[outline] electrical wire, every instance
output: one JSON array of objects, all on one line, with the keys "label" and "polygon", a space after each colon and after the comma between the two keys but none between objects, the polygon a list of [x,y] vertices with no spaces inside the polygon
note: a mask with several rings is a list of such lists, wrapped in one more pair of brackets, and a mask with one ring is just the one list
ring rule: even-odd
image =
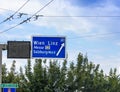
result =
[{"label": "electrical wire", "polygon": [[52,0],[49,2],[44,6],[31,16],[31,18],[35,16],[36,14],[37,16],[37,12],[38,13],[41,11],[51,3],[55,0]]},{"label": "electrical wire", "polygon": [[82,35],[78,37],[71,38],[71,37],[67,39],[76,39],[85,38],[96,37],[100,36],[98,37],[102,36],[109,35],[117,34],[120,34],[120,31],[116,31],[118,32],[110,32],[98,34],[90,34]]},{"label": "electrical wire", "polygon": [[[116,32],[110,32],[98,34],[86,34],[76,37],[67,37],[68,40],[80,39],[85,38],[98,37],[107,35],[120,34],[120,31]],[[0,43],[4,43],[2,42],[0,42]]]},{"label": "electrical wire", "polygon": [[96,16],[98,15],[94,16],[96,15],[84,16],[80,15],[76,16],[77,15],[65,16],[64,15],[62,16],[63,15],[59,16],[54,15],[46,16],[43,15],[43,17],[54,17],[52,18],[57,17],[92,17],[90,18],[95,17],[120,17],[120,16],[116,15],[111,16],[113,15],[109,16],[111,15],[107,16],[109,15],[103,16],[104,15],[100,16]]},{"label": "electrical wire", "polygon": [[[51,16],[37,15],[37,13],[38,13],[46,7],[52,2],[55,0],[52,0],[49,2],[35,13],[30,17],[25,20],[24,20],[18,24],[12,27],[0,32],[0,34],[1,34],[10,30],[26,22],[31,21],[29,20],[35,16],[42,17],[120,17],[120,16]],[[100,36],[107,35],[116,34],[120,33],[120,32],[113,32],[115,33],[112,32],[110,33],[97,34],[85,35],[79,37],[71,38],[68,39],[74,39],[83,38],[90,37],[94,37],[100,35],[98,36],[102,35]]]},{"label": "electrical wire", "polygon": [[[82,17],[87,17],[92,18],[96,17],[94,18],[101,17],[114,17],[112,18],[116,17],[120,17],[120,15],[98,15],[100,16],[96,15],[88,15],[90,16],[84,15],[66,15],[68,16],[64,15],[36,15],[34,16],[43,17],[52,17],[50,18],[59,17],[79,17],[77,18]],[[1,8],[0,9],[3,10],[10,11],[14,12],[15,11],[7,9]],[[24,13],[22,14],[30,15],[32,14]],[[21,13],[21,14],[23,13],[19,12],[17,13]]]},{"label": "electrical wire", "polygon": [[0,23],[1,24],[11,19],[13,19],[14,15],[18,13],[30,0],[27,0],[20,8],[7,18],[1,22]]},{"label": "electrical wire", "polygon": [[30,17],[25,20],[24,20],[18,24],[14,26],[0,32],[0,34],[1,34],[10,30],[17,27],[18,26],[26,22],[26,24],[29,20],[30,22],[30,19],[34,17],[36,14],[37,16],[37,12],[38,13],[48,6],[48,5],[54,1],[55,0],[52,0],[49,2],[41,8]]}]

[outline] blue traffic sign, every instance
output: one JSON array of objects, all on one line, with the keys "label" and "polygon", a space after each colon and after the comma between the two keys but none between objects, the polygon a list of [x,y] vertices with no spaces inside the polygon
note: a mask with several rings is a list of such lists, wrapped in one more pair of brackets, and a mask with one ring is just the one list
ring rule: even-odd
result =
[{"label": "blue traffic sign", "polygon": [[65,58],[66,56],[66,38],[64,37],[47,37],[33,36],[32,39],[32,57],[35,58]]},{"label": "blue traffic sign", "polygon": [[16,88],[3,88],[3,92],[16,92]]}]

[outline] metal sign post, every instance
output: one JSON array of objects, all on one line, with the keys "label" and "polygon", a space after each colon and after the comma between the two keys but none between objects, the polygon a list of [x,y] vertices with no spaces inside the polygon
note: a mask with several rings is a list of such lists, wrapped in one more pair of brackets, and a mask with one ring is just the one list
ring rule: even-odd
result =
[{"label": "metal sign post", "polygon": [[[2,82],[2,48],[0,44],[0,85]],[[0,87],[0,92],[2,92],[1,89]]]},{"label": "metal sign post", "polygon": [[[0,85],[2,82],[2,50],[6,50],[6,44],[0,44]],[[0,92],[2,92],[1,88],[0,87]]]}]

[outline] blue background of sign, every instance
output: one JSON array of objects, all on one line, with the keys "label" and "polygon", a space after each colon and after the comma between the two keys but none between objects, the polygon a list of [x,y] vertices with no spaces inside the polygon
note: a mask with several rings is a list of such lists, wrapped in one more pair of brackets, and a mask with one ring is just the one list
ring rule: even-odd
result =
[{"label": "blue background of sign", "polygon": [[[8,90],[9,88],[4,88],[3,87],[3,92],[8,92]],[[12,92],[16,92],[16,88],[11,88],[10,87],[11,91]]]},{"label": "blue background of sign", "polygon": [[[40,37],[36,36],[38,37],[35,36],[33,37],[32,38],[32,57],[35,58],[65,58],[65,53],[66,55],[65,51],[66,52],[65,50],[66,46],[66,41],[65,37]],[[38,51],[38,50],[43,51],[44,53],[44,51],[48,52],[51,51],[56,53],[51,54],[47,54],[43,53],[43,54],[34,53],[34,51]],[[46,46],[50,46],[48,44],[48,40],[50,42],[57,42],[57,45],[52,45],[51,44],[50,49],[46,50],[45,47]],[[60,50],[61,46],[64,42],[64,44],[65,46],[63,46],[59,54],[57,55],[59,56],[56,55],[59,50]],[[39,42],[43,42],[45,44],[34,44],[35,41]],[[40,49],[36,48],[38,49],[34,48],[34,46],[43,47],[44,47],[44,49]]]}]

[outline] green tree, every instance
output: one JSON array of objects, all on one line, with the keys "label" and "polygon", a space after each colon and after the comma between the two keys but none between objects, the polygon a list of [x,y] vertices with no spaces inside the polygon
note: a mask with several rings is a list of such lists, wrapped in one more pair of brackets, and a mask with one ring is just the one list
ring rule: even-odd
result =
[{"label": "green tree", "polygon": [[59,87],[59,83],[61,78],[60,71],[60,65],[57,65],[59,64],[55,61],[50,61],[48,71],[48,82],[49,86],[48,84],[49,88],[50,90],[51,88],[51,92],[55,92],[59,90],[60,88]]},{"label": "green tree", "polygon": [[16,61],[14,60],[10,69],[10,72],[8,72],[7,81],[7,83],[16,83],[17,81],[17,77],[18,79],[16,69],[16,64],[15,66]]},{"label": "green tree", "polygon": [[74,92],[76,88],[74,87],[76,86],[75,83],[75,67],[73,62],[70,63],[70,68],[66,70],[68,70],[67,73],[66,86],[66,91],[64,92]]},{"label": "green tree", "polygon": [[25,70],[26,84],[27,86],[26,91],[31,92],[33,92],[34,88],[33,90],[33,83],[34,79],[33,81],[33,76],[31,64],[31,60],[29,59],[28,58],[28,62],[26,66],[25,65]]},{"label": "green tree", "polygon": [[2,66],[2,83],[7,83],[7,70],[5,62]]},{"label": "green tree", "polygon": [[46,68],[43,68],[42,64],[42,60],[40,59],[36,59],[35,61],[34,70],[33,71],[35,72],[33,72],[34,86],[33,85],[34,90],[32,91],[37,92],[46,92],[44,90],[46,86],[48,83],[47,77]]},{"label": "green tree", "polygon": [[[33,68],[31,62],[30,58],[27,62],[27,64],[25,67],[25,71],[22,70],[24,70],[21,66],[19,72],[16,72],[16,61],[13,61],[12,65],[11,66],[10,71],[8,71],[5,64],[2,65],[2,82],[5,83],[18,83],[19,85],[19,89],[18,87],[17,92],[120,92],[120,76],[118,75],[117,74],[117,69],[110,69],[109,75],[104,74],[104,71],[101,69],[99,64],[95,65],[93,62],[89,62],[86,54],[84,57],[82,53],[79,53],[76,62],[71,62],[68,66],[67,61],[68,60],[64,60],[63,63],[59,63],[59,61],[57,60],[50,61],[48,60],[36,59]],[[47,63],[45,62],[49,62],[49,64]]]}]

